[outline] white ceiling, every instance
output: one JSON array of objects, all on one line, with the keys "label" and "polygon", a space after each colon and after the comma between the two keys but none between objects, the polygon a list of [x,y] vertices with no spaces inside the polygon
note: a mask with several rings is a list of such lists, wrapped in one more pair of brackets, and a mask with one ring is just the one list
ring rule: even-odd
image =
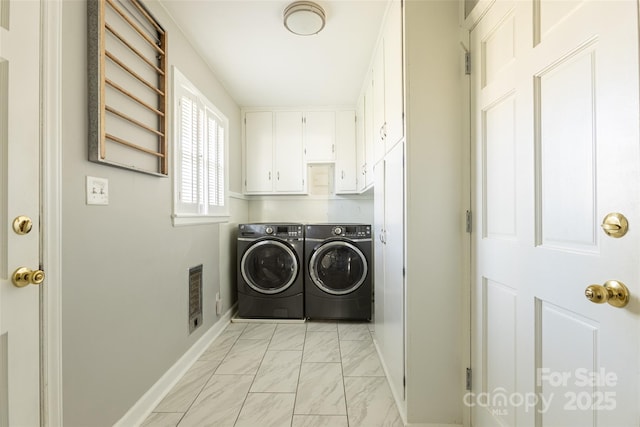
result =
[{"label": "white ceiling", "polygon": [[283,10],[293,1],[263,0],[159,0],[210,66],[217,77],[241,107],[335,106],[340,105],[354,105],[363,84],[388,0],[315,0],[324,9],[327,17],[325,27],[319,34],[311,36],[297,36],[288,32],[283,25]]}]

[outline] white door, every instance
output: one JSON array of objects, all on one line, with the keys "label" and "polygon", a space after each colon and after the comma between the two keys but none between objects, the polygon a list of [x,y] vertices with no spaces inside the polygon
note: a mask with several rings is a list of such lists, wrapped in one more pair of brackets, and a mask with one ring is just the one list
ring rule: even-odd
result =
[{"label": "white door", "polygon": [[[640,160],[638,130],[638,13],[636,1],[582,1],[520,0],[495,2],[471,32],[472,70],[473,209],[475,216],[473,237],[473,322],[472,343],[473,389],[464,402],[472,407],[473,426],[619,427],[640,425],[639,384],[640,243]],[[602,285],[609,280],[619,280],[628,286],[632,301],[624,308],[592,303],[585,298],[585,289],[592,284]],[[599,226],[607,213],[624,213],[630,225],[628,234],[620,238],[608,237]]]},{"label": "white door", "polygon": [[[37,271],[40,263],[39,246],[40,242],[39,211],[39,103],[40,1],[29,1],[3,0],[0,4],[0,148],[0,207],[0,307],[0,426],[40,426],[39,392],[39,286],[29,285],[19,289],[12,282],[13,272],[22,267]],[[34,222],[31,231],[26,234],[18,234],[11,225],[18,216],[27,216]]]}]

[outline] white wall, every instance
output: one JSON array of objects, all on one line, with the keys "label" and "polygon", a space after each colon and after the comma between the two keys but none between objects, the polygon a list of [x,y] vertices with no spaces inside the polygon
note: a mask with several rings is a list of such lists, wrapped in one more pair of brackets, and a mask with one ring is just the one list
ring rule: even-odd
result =
[{"label": "white wall", "polygon": [[[235,225],[248,219],[248,206],[245,200],[231,199],[232,218],[228,225],[172,227],[171,222],[171,178],[161,178],[88,162],[87,73],[87,9],[85,1],[65,1],[63,5],[63,112],[63,171],[62,198],[63,238],[62,242],[64,427],[110,426],[120,418],[200,336],[216,322],[214,294],[220,291],[227,309],[235,299],[235,269],[230,267],[235,261],[232,242]],[[169,33],[168,57],[230,120],[230,190],[241,191],[241,133],[239,108],[156,2],[150,1],[146,4]],[[189,267],[203,263],[204,324],[190,336],[187,324],[187,276]],[[109,178],[109,206],[86,206],[85,201],[85,179],[87,175]]]},{"label": "white wall", "polygon": [[299,196],[284,196],[280,197],[267,197],[249,200],[249,222],[288,222],[311,223],[354,223],[373,224],[373,199],[369,197],[342,197],[327,199]]},{"label": "white wall", "polygon": [[462,423],[462,356],[461,347],[463,282],[462,267],[463,206],[461,200],[462,188],[463,130],[461,92],[463,86],[458,22],[459,2],[444,0],[406,0],[405,8],[406,123],[407,127],[406,172],[406,280],[407,416],[408,422],[441,425]]}]

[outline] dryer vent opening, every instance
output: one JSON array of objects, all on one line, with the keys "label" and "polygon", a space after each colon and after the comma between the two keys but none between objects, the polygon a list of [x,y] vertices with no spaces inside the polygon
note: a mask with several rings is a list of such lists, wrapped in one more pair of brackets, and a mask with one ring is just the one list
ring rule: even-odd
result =
[{"label": "dryer vent opening", "polygon": [[201,265],[196,266],[189,269],[188,284],[188,290],[189,294],[188,303],[189,305],[188,310],[189,316],[188,320],[189,324],[189,332],[190,334],[202,324],[202,274],[203,266]]}]

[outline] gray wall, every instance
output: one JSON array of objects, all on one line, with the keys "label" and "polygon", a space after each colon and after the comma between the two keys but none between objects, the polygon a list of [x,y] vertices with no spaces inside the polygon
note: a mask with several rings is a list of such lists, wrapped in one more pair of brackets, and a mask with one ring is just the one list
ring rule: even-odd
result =
[{"label": "gray wall", "polygon": [[407,422],[412,423],[428,423],[439,425],[462,423],[463,365],[462,361],[463,277],[462,268],[464,225],[463,184],[463,144],[468,141],[463,133],[462,119],[463,57],[459,44],[459,3],[447,0],[407,0],[405,4],[405,66],[407,143],[406,148],[406,276]]},{"label": "gray wall", "polygon": [[[231,198],[232,217],[229,224],[173,227],[170,219],[172,190],[171,178],[161,178],[87,162],[87,84],[86,1],[66,1],[63,5],[63,229],[63,335],[64,423],[66,427],[109,426],[118,420],[204,332],[216,322],[214,294],[220,290],[225,310],[235,301],[233,237],[236,223],[246,221],[248,214],[247,201]],[[239,108],[156,2],[149,1],[148,7],[169,33],[168,57],[230,120],[230,182],[232,191],[240,191],[241,140]],[[204,265],[204,324],[189,337],[187,324],[187,274],[190,266]],[[109,206],[86,206],[85,201],[85,180],[87,175],[109,178]]]}]

